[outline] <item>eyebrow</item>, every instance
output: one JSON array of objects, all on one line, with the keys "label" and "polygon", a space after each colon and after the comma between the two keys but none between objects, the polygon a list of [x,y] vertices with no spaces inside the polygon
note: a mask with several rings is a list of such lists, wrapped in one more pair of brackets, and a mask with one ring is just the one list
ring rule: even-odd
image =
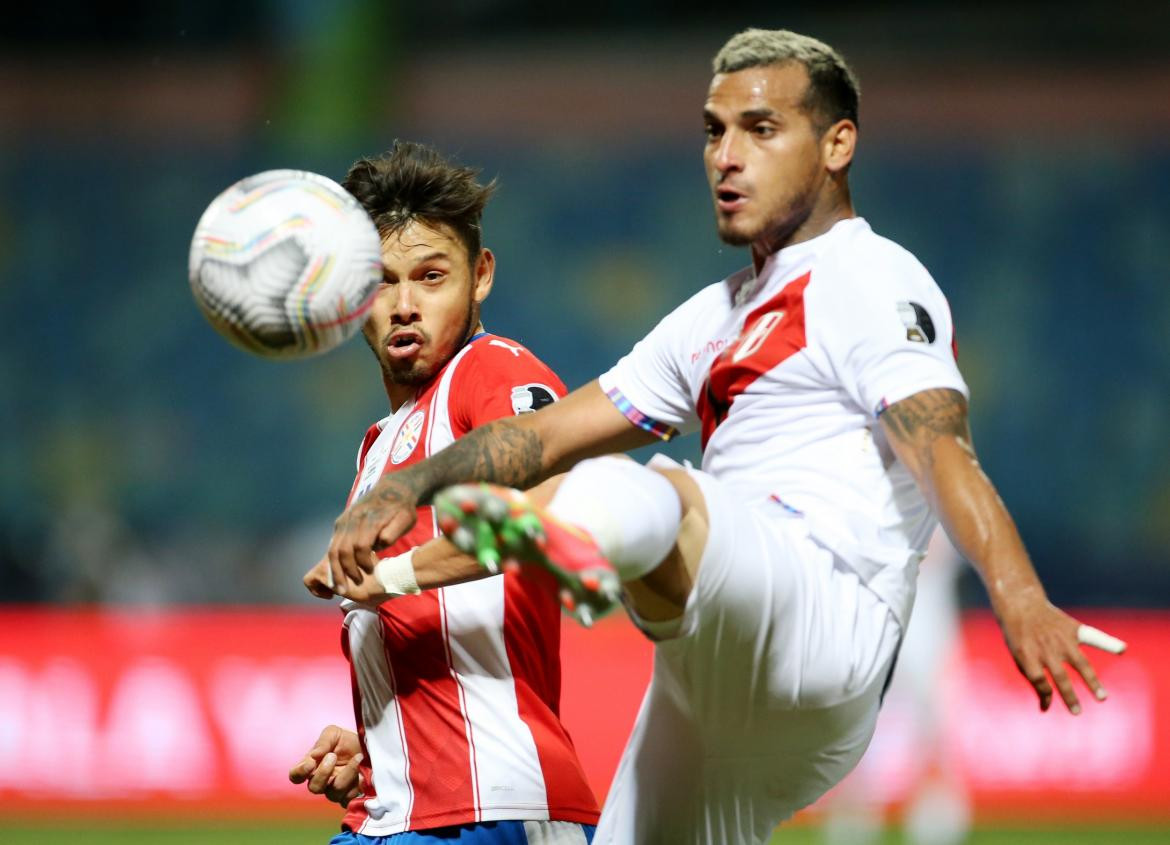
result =
[{"label": "eyebrow", "polygon": [[418,259],[414,262],[416,265],[425,263],[430,261],[437,260],[449,259],[448,253],[441,251],[434,251]]},{"label": "eyebrow", "polygon": [[[743,120],[756,120],[774,117],[778,114],[774,109],[768,108],[759,108],[744,111],[739,113],[736,119]],[[708,109],[704,109],[703,114],[704,120],[721,123],[722,119]]]}]

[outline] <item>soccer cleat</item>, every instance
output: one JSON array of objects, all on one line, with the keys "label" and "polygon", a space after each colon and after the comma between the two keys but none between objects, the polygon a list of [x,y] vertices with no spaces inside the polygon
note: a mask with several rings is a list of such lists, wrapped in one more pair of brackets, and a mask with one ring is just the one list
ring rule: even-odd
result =
[{"label": "soccer cleat", "polygon": [[558,519],[547,511],[536,507],[519,491],[488,484],[464,484],[447,488],[436,495],[434,501],[440,528],[456,547],[473,557],[490,572],[515,571],[523,564],[536,565],[548,571],[559,584],[559,599],[565,612],[587,627],[620,604],[621,585],[617,574],[587,533]]}]

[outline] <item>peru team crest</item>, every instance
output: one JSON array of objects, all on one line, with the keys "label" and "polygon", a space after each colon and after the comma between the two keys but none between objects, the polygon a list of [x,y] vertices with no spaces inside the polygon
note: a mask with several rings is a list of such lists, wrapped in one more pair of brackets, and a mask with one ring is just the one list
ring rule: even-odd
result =
[{"label": "peru team crest", "polygon": [[392,464],[398,465],[409,458],[419,443],[425,419],[425,411],[420,409],[411,414],[403,424],[396,435],[392,446],[390,458]]}]

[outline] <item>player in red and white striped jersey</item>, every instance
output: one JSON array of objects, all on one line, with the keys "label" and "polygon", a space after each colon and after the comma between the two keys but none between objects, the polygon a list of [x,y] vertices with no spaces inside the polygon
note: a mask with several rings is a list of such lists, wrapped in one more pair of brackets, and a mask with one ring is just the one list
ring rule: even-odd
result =
[{"label": "player in red and white striped jersey", "polygon": [[[382,602],[343,600],[342,648],[350,662],[358,737],[331,726],[289,777],[348,805],[343,832],[333,842],[586,843],[600,812],[558,714],[560,683],[559,644],[560,621],[555,582],[540,573],[518,573],[419,592],[419,588],[459,580],[460,566],[469,577],[479,571],[476,563],[440,539],[432,507],[424,506],[413,530],[379,553],[388,565],[404,567],[411,584],[381,591]],[[494,256],[480,244],[480,214],[492,188],[478,185],[473,171],[450,165],[426,147],[401,143],[383,157],[357,162],[344,183],[370,213],[383,237],[384,280],[363,332],[380,365],[392,413],[369,428],[361,444],[350,502],[362,497],[383,476],[419,462],[485,422],[534,411],[566,393],[557,375],[519,343],[484,332],[478,312],[493,283]],[[332,597],[327,567],[306,574],[306,585],[317,595]]]}]

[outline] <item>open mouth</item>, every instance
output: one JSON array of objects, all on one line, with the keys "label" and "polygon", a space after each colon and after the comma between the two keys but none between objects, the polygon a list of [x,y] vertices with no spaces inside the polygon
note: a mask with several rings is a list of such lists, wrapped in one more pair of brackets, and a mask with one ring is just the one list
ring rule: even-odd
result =
[{"label": "open mouth", "polygon": [[387,354],[393,359],[399,359],[411,357],[419,351],[423,343],[423,338],[421,334],[412,330],[405,330],[393,334],[386,343]]},{"label": "open mouth", "polygon": [[726,212],[733,212],[743,207],[747,201],[747,197],[735,189],[727,187],[718,187],[715,193],[716,199],[716,204],[719,210]]}]

